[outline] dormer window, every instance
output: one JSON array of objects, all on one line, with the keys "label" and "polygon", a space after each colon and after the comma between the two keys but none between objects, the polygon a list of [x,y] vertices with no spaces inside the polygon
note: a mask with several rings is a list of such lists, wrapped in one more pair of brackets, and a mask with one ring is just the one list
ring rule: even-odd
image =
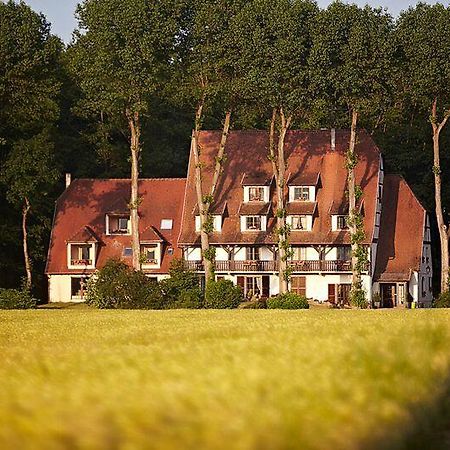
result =
[{"label": "dormer window", "polygon": [[[221,215],[212,215],[212,231],[215,232],[221,232],[222,228],[222,223],[223,219]],[[200,232],[201,230],[201,220],[199,215],[195,215],[195,224],[196,232]]]},{"label": "dormer window", "polygon": [[131,234],[130,227],[130,217],[123,215],[119,216],[115,215],[107,215],[107,221],[106,226],[107,230],[107,234],[112,235],[127,235]]},{"label": "dormer window", "polygon": [[293,187],[293,201],[310,201],[310,187],[300,186],[298,187]]},{"label": "dormer window", "polygon": [[345,216],[339,215],[341,216],[336,216],[336,229],[339,230],[348,230],[348,228],[347,217]]},{"label": "dormer window", "polygon": [[258,231],[262,230],[261,223],[261,217],[259,216],[247,216],[246,219],[246,230],[249,231]]},{"label": "dormer window", "polygon": [[88,266],[92,265],[91,251],[92,247],[91,244],[70,244],[70,265],[75,266],[85,265]]},{"label": "dormer window", "polygon": [[141,245],[141,263],[143,268],[159,268],[160,264],[161,256],[161,244],[153,243],[145,243]]},{"label": "dormer window", "polygon": [[305,215],[295,215],[297,216],[292,216],[292,229],[295,230],[306,230],[308,229],[308,225],[307,216]]},{"label": "dormer window", "polygon": [[263,202],[264,200],[264,188],[262,187],[250,187],[249,190],[249,201],[252,202]]}]

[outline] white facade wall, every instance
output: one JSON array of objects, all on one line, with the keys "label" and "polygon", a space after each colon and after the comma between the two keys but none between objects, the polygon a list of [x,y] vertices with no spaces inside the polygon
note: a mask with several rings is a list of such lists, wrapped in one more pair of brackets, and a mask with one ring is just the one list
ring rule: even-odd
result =
[{"label": "white facade wall", "polygon": [[72,302],[76,301],[81,302],[81,299],[76,300],[72,300],[71,295],[71,275],[51,275],[48,277],[49,285],[48,283],[49,295],[49,302]]}]

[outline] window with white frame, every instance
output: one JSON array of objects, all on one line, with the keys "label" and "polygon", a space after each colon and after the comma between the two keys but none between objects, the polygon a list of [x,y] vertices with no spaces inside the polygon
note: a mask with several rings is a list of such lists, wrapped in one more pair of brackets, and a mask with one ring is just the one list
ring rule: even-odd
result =
[{"label": "window with white frame", "polygon": [[295,261],[306,261],[307,259],[307,248],[305,247],[293,247],[292,250],[292,259]]},{"label": "window with white frame", "polygon": [[262,225],[261,216],[247,216],[245,219],[246,226],[246,230],[251,231],[257,231],[262,229]]},{"label": "window with white frame", "polygon": [[256,261],[260,260],[260,248],[258,247],[246,247],[246,260],[249,261]]},{"label": "window with white frame", "polygon": [[309,201],[310,199],[310,187],[300,186],[298,187],[294,187],[293,190],[293,200],[296,201]]},{"label": "window with white frame", "polygon": [[71,297],[74,299],[82,299],[84,298],[87,286],[87,278],[85,277],[72,277],[71,280]]},{"label": "window with white frame", "polygon": [[292,216],[291,224],[292,228],[292,230],[307,230],[308,226],[307,221],[307,216],[305,215],[294,215],[296,216]]},{"label": "window with white frame", "polygon": [[249,201],[252,202],[263,202],[264,200],[264,188],[262,187],[250,187],[249,190]]},{"label": "window with white frame", "polygon": [[336,217],[336,222],[337,230],[346,230],[348,229],[347,218],[346,216],[341,215]]},{"label": "window with white frame", "polygon": [[91,252],[91,244],[70,244],[70,265],[92,265]]},{"label": "window with white frame", "polygon": [[146,244],[141,246],[141,253],[143,261],[143,264],[158,264],[158,245],[156,244]]}]

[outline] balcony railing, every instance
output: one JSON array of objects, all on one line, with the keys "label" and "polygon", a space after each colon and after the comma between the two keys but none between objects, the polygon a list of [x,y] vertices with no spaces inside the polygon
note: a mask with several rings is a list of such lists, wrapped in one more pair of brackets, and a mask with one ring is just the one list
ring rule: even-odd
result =
[{"label": "balcony railing", "polygon": [[[306,260],[304,261],[289,261],[288,264],[294,273],[297,272],[327,272],[331,273],[342,272],[351,272],[351,261],[334,260],[330,261],[312,260]],[[278,271],[278,261],[234,261],[228,260],[226,261],[216,261],[215,266],[216,272],[274,272]],[[202,261],[186,261],[186,267],[191,270],[198,271],[202,271],[204,270]],[[369,270],[369,264],[366,269]]]}]

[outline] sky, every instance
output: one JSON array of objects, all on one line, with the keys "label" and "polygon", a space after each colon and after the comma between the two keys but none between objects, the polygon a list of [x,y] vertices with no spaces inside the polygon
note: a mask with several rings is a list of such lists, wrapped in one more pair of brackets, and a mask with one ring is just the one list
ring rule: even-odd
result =
[{"label": "sky", "polygon": [[[25,0],[26,3],[32,7],[35,11],[44,13],[48,20],[52,25],[52,32],[60,36],[66,43],[70,42],[73,29],[76,27],[76,20],[74,16],[74,11],[79,0]],[[419,1],[403,0],[353,0],[352,3],[356,3],[362,6],[367,3],[373,6],[379,6],[386,7],[393,15],[397,15],[402,10],[406,9],[411,5],[415,5]],[[323,7],[327,6],[330,2],[329,0],[318,0],[318,4]],[[425,2],[431,4],[437,3],[437,0],[430,0]],[[448,5],[449,1],[441,1],[441,3]]]}]

